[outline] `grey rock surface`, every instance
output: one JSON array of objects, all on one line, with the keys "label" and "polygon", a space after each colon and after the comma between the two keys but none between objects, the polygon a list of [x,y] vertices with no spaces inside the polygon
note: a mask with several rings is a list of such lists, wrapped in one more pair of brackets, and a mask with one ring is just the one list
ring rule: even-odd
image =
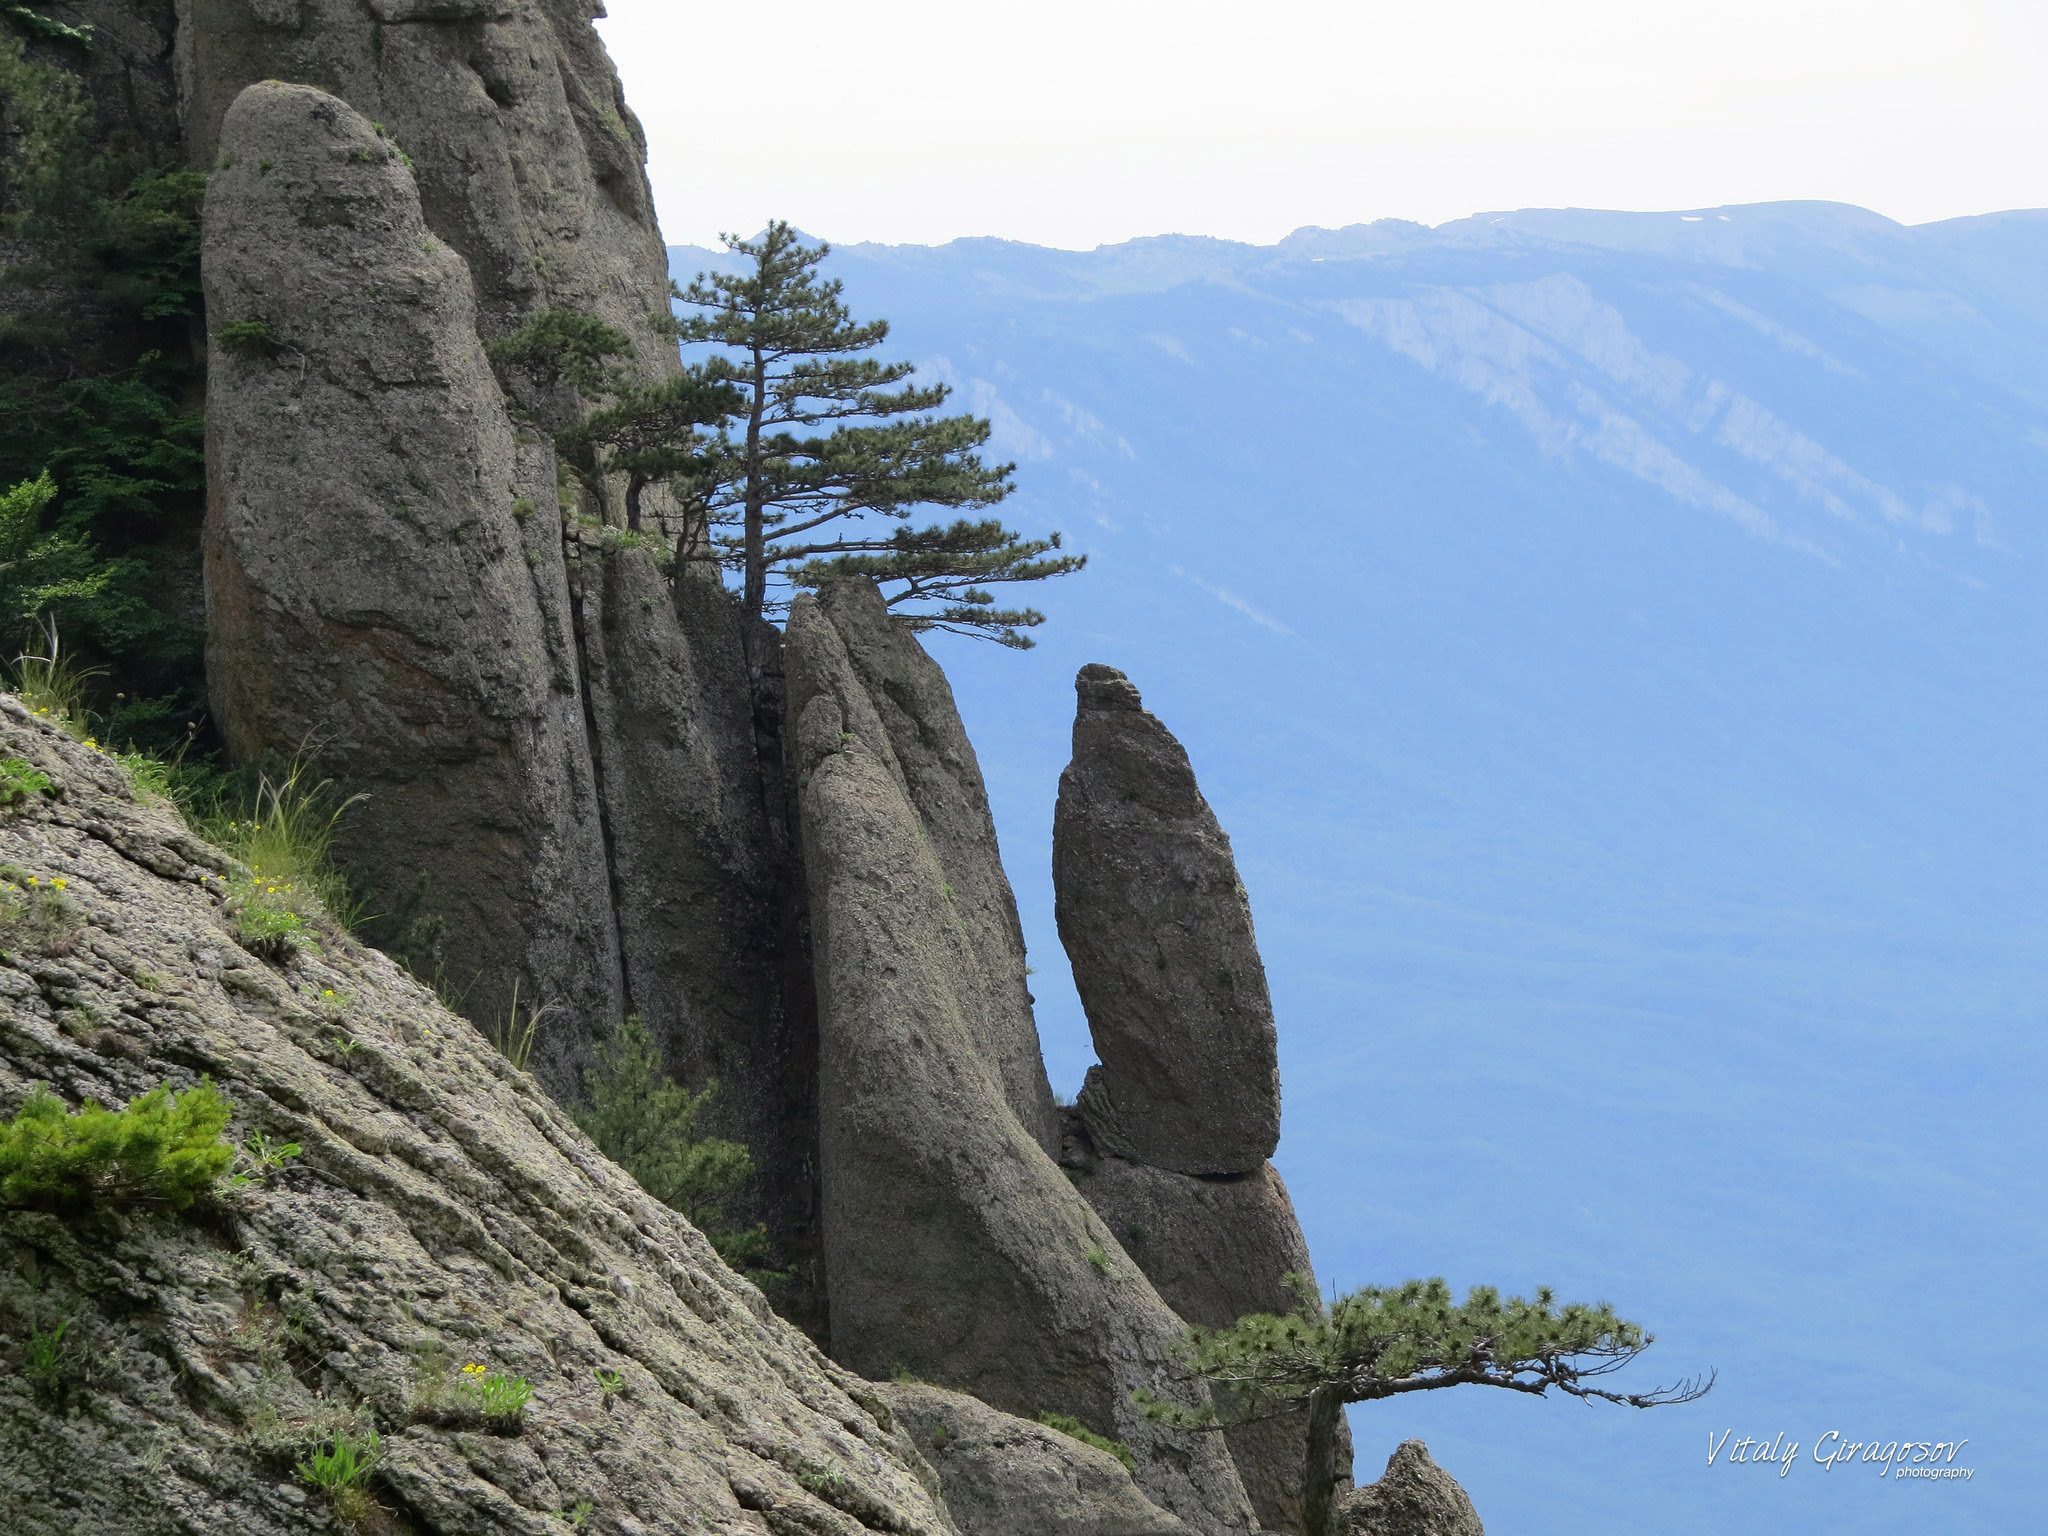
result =
[{"label": "grey rock surface", "polygon": [[1090,1072],[1079,1102],[1099,1151],[1190,1174],[1247,1173],[1262,1165],[1278,1144],[1280,1097],[1274,1022],[1249,908],[1228,840],[1198,788],[1187,754],[1120,671],[1092,664],[1079,671],[1072,761],[1062,775],[1054,825],[1056,917],[1101,1065]]},{"label": "grey rock surface", "polygon": [[792,605],[785,652],[817,975],[820,1025],[820,1149],[833,1354],[868,1377],[889,1376],[898,1365],[1026,1418],[1051,1409],[1130,1445],[1139,1487],[1156,1503],[1206,1534],[1248,1530],[1253,1514],[1225,1449],[1211,1437],[1170,1433],[1147,1422],[1129,1399],[1139,1386],[1186,1398],[1172,1378],[1182,1325],[1015,1114],[977,1026],[981,955],[947,888],[946,872],[913,803],[891,739],[832,622],[816,599],[803,594]]},{"label": "grey rock surface", "polygon": [[971,1396],[921,1383],[876,1384],[870,1389],[888,1404],[897,1421],[937,1475],[947,1508],[964,1536],[1189,1536],[1186,1524],[1146,1500],[1118,1458],[1055,1429],[993,1409]]},{"label": "grey rock surface", "polygon": [[1335,1522],[1339,1536],[1484,1536],[1483,1526],[1467,1495],[1450,1474],[1434,1462],[1421,1439],[1403,1441],[1388,1461],[1385,1473],[1378,1482],[1360,1487],[1338,1502]]},{"label": "grey rock surface", "polygon": [[[1172,1309],[1190,1324],[1224,1328],[1249,1313],[1286,1314],[1300,1300],[1284,1281],[1291,1271],[1316,1285],[1309,1252],[1280,1174],[1267,1162],[1249,1174],[1200,1178],[1113,1158],[1073,1157],[1077,1186]],[[1306,1414],[1251,1422],[1225,1432],[1224,1438],[1263,1526],[1273,1531],[1299,1531],[1307,1436]],[[1352,1473],[1349,1428],[1339,1421],[1336,1475],[1347,1486]],[[1085,1135],[1077,1114],[1070,1112],[1070,1146]]]},{"label": "grey rock surface", "polygon": [[603,12],[585,0],[300,0],[182,0],[178,66],[192,164],[211,169],[222,153],[221,124],[231,102],[250,84],[274,79],[318,86],[381,125],[414,162],[428,226],[466,260],[476,282],[479,327],[487,338],[507,333],[544,308],[597,314],[635,339],[639,365],[651,375],[674,370],[673,351],[657,344],[647,319],[666,312],[666,264],[643,167],[646,143],[590,19]]},{"label": "grey rock surface", "polygon": [[859,579],[835,582],[819,593],[820,606],[838,634],[853,670],[887,734],[896,765],[951,893],[949,899],[977,960],[978,997],[967,999],[979,1020],[981,1053],[996,1066],[1009,1105],[1020,1123],[1049,1153],[1058,1154],[1060,1120],[1046,1076],[1026,978],[1024,941],[1011,886],[1001,864],[996,833],[977,757],[958,713],[948,680],[910,630],[891,621],[875,583]]},{"label": "grey rock surface", "polygon": [[[34,1082],[115,1105],[162,1082],[182,1092],[209,1075],[235,1106],[231,1134],[299,1145],[287,1166],[191,1211],[0,1211],[0,1508],[9,1536],[292,1536],[340,1528],[292,1465],[339,1422],[380,1431],[384,1450],[372,1491],[396,1529],[422,1536],[561,1536],[564,1514],[589,1501],[588,1530],[614,1536],[653,1533],[953,1533],[923,1460],[872,1387],[831,1363],[720,1263],[700,1234],[607,1162],[544,1094],[388,960],[331,930],[278,965],[241,949],[223,909],[220,879],[240,872],[164,809],[138,804],[118,763],[35,721],[10,697],[0,699],[0,750],[48,774],[54,789],[0,815],[0,859],[20,876],[65,880],[66,924],[7,932],[0,962],[0,1115],[13,1115]],[[449,1385],[469,1361],[527,1378],[534,1391],[515,1433],[483,1433]],[[69,1317],[57,1382],[35,1388],[21,1367],[26,1339]]]},{"label": "grey rock surface", "polygon": [[[488,1021],[510,1011],[512,989],[584,1020],[618,1016],[618,945],[553,519],[518,517],[517,443],[478,338],[469,271],[423,221],[412,173],[389,141],[348,105],[309,87],[263,82],[241,94],[219,131],[225,167],[209,183],[203,266],[210,326],[262,323],[268,339],[216,355],[209,377],[208,667],[215,713],[237,758],[316,749],[325,768],[372,795],[371,809],[344,822],[343,856],[371,868],[388,900],[425,878],[432,908],[448,917],[447,971],[472,1017]],[[566,1079],[582,1047],[569,1030],[544,1035],[544,1061],[557,1082]]]}]

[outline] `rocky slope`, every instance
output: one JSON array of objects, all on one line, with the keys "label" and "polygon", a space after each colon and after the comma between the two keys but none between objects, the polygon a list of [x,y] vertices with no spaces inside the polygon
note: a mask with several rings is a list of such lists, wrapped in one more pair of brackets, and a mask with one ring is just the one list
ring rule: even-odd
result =
[{"label": "rocky slope", "polygon": [[[0,699],[0,750],[46,773],[54,788],[0,819],[0,855],[16,880],[62,881],[72,920],[9,933],[0,978],[0,1112],[13,1113],[34,1081],[115,1104],[166,1080],[180,1090],[210,1076],[235,1106],[234,1134],[297,1143],[304,1151],[280,1172],[195,1214],[0,1212],[0,1281],[10,1366],[0,1381],[0,1501],[10,1532],[298,1532],[332,1525],[291,1465],[320,1431],[350,1420],[384,1434],[378,1494],[399,1530],[556,1533],[581,1501],[596,1531],[952,1532],[933,1479],[879,1397],[775,1316],[690,1226],[609,1164],[536,1085],[385,958],[331,933],[276,966],[238,946],[219,894],[233,867],[164,810],[136,803],[121,768]],[[535,1390],[518,1434],[489,1434],[448,1407],[448,1375],[471,1361],[528,1378]],[[33,1391],[19,1364],[27,1336],[69,1318],[62,1378],[53,1390]]]}]

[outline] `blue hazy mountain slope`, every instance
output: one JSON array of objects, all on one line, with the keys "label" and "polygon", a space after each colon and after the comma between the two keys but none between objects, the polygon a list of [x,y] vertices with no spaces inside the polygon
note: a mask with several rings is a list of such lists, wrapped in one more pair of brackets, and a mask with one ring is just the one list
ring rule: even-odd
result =
[{"label": "blue hazy mountain slope", "polygon": [[[2017,1531],[2040,1509],[2048,1415],[2030,1378],[2044,1250],[2043,998],[2048,998],[2048,557],[2047,221],[2020,213],[1909,230],[1839,204],[1791,204],[1666,216],[1553,211],[1298,234],[1274,249],[1170,237],[1078,254],[977,239],[935,249],[846,247],[830,261],[858,314],[893,320],[892,350],[951,382],[1020,466],[1013,525],[1061,528],[1092,557],[1088,571],[1030,595],[1051,616],[1032,654],[938,640],[981,754],[1037,965],[1041,1021],[1056,1087],[1076,1088],[1090,1052],[1050,919],[1049,824],[1080,662],[1120,665],[1183,740],[1240,856],[1280,1016],[1287,1117],[1281,1157],[1327,1286],[1432,1275],[1609,1300],[1659,1333],[1642,1381],[1718,1367],[1721,1384],[1703,1404],[1645,1414],[1457,1390],[1354,1409],[1362,1475],[1418,1432],[1471,1492],[1492,1534]],[[1809,1460],[1830,1429],[1852,1440],[1968,1440],[1969,1484],[1897,1483]],[[1708,1433],[1798,1440],[1794,1467],[1707,1464]],[[683,276],[713,258],[677,250]]]}]

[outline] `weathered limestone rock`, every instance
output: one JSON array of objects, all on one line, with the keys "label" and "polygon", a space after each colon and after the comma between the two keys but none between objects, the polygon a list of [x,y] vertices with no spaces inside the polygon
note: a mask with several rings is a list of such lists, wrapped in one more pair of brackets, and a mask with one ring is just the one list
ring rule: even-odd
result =
[{"label": "weathered limestone rock", "polygon": [[1430,1457],[1426,1444],[1417,1438],[1403,1441],[1390,1458],[1382,1480],[1359,1488],[1339,1502],[1335,1521],[1339,1536],[1484,1536],[1483,1526],[1467,1495],[1455,1480]]},{"label": "weathered limestone rock", "polygon": [[[45,882],[63,878],[77,924],[7,933],[0,961],[0,1115],[12,1115],[34,1082],[115,1105],[164,1081],[181,1092],[208,1074],[235,1106],[233,1133],[302,1147],[287,1167],[190,1214],[0,1211],[0,1523],[13,1536],[293,1536],[337,1527],[293,1468],[338,1421],[380,1431],[384,1450],[372,1491],[400,1531],[558,1536],[581,1501],[596,1532],[947,1534],[957,1530],[926,1481],[932,1474],[872,1387],[832,1364],[719,1262],[699,1233],[606,1162],[540,1090],[389,961],[330,931],[279,967],[237,946],[217,882],[234,868],[163,810],[136,804],[120,767],[0,699],[0,750],[46,772],[56,790],[0,815],[0,862]],[[515,1434],[482,1433],[448,1396],[449,1374],[471,1360],[528,1379],[534,1392]],[[59,1380],[36,1388],[21,1369],[25,1340],[69,1317]],[[618,1373],[622,1390],[607,1395],[596,1372]]]},{"label": "weathered limestone rock", "polygon": [[[552,518],[519,520],[515,438],[477,337],[468,271],[423,223],[411,173],[394,147],[352,108],[310,87],[265,83],[247,89],[225,117],[205,225],[204,276],[211,327],[260,323],[268,331],[216,354],[209,381],[208,660],[215,713],[236,756],[316,749],[325,768],[372,794],[371,808],[344,823],[344,855],[371,867],[387,897],[426,877],[432,908],[448,916],[447,971],[472,1017],[489,1020],[510,1010],[512,989],[583,1019],[617,1017],[620,1001],[610,896]],[[553,1077],[564,1078],[581,1042],[562,1029],[542,1037]]]},{"label": "weathered limestone rock", "polygon": [[602,12],[583,0],[290,0],[182,0],[178,61],[192,163],[210,169],[220,157],[220,125],[230,103],[251,83],[280,80],[318,86],[384,127],[414,160],[426,220],[436,236],[463,255],[476,281],[481,329],[487,338],[514,330],[538,309],[564,309],[595,313],[636,340],[641,365],[654,375],[674,368],[673,352],[656,345],[647,320],[666,311],[666,264],[643,168],[645,141],[589,18]]},{"label": "weathered limestone rock", "polygon": [[977,1017],[983,959],[907,784],[892,741],[832,619],[818,600],[801,595],[792,606],[785,651],[817,974],[820,1024],[820,1143],[831,1334],[835,1357],[871,1377],[900,1365],[1022,1417],[1058,1410],[1132,1447],[1140,1489],[1198,1531],[1246,1531],[1254,1517],[1225,1449],[1211,1437],[1173,1434],[1147,1422],[1129,1399],[1140,1385],[1178,1396],[1171,1355],[1183,1327],[1011,1109]]},{"label": "weathered limestone rock", "polygon": [[998,1411],[969,1396],[926,1384],[874,1384],[869,1389],[888,1404],[896,1420],[938,1475],[941,1494],[963,1536],[1189,1536],[1186,1524],[1146,1500],[1118,1458],[1051,1428]]},{"label": "weathered limestone rock", "polygon": [[814,1014],[785,1006],[787,957],[776,944],[782,866],[764,833],[764,789],[755,749],[735,606],[721,589],[705,581],[668,582],[642,548],[622,547],[609,533],[583,531],[571,567],[593,748],[607,835],[627,1011],[639,1012],[665,1047],[669,1067],[692,1085],[718,1081],[704,1127],[749,1147],[759,1175],[755,1190],[727,1203],[735,1223],[767,1222],[776,1266],[799,1271],[777,1294],[785,1314],[822,1340],[824,1316],[816,1184],[816,1035]]},{"label": "weathered limestone rock", "polygon": [[[1251,1313],[1285,1314],[1299,1303],[1283,1277],[1296,1272],[1315,1284],[1310,1255],[1281,1177],[1269,1162],[1249,1174],[1200,1178],[1113,1158],[1097,1159],[1084,1154],[1079,1114],[1070,1113],[1070,1146],[1083,1155],[1068,1155],[1079,1188],[1170,1307],[1189,1324],[1222,1328]],[[1263,1527],[1276,1531],[1299,1532],[1307,1436],[1306,1415],[1255,1421],[1225,1432],[1225,1439]],[[1341,1485],[1350,1482],[1351,1450],[1348,1427],[1339,1420],[1336,1472]]]},{"label": "weathered limestone rock", "polygon": [[949,899],[978,961],[979,997],[971,1001],[980,1021],[980,1051],[996,1066],[1011,1111],[1043,1148],[1057,1156],[1060,1121],[1045,1071],[1026,981],[1025,948],[1014,896],[1001,864],[996,833],[976,755],[966,734],[945,675],[908,630],[892,622],[877,587],[867,579],[833,583],[818,599],[844,646],[853,670],[882,723],[906,788],[950,891]]},{"label": "weathered limestone rock", "polygon": [[1280,1105],[1275,1029],[1247,897],[1238,879],[1228,840],[1200,792],[1185,752],[1120,671],[1092,664],[1078,674],[1073,760],[1062,775],[1054,826],[1056,917],[1101,1064],[1089,1075],[1079,1102],[1098,1151],[1189,1174],[1246,1173],[1260,1167],[1278,1144]]}]

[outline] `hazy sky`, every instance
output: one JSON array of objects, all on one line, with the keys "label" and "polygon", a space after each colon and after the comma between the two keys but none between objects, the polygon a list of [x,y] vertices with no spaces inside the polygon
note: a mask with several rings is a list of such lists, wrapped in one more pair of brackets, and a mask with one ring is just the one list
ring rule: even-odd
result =
[{"label": "hazy sky", "polygon": [[1304,224],[1338,225],[1392,215],[1435,224],[1482,210],[1569,205],[1654,210],[1784,198],[1841,199],[1910,223],[2048,201],[2048,5],[2036,0],[1273,0],[1260,3],[1034,0],[1030,5],[929,0],[790,0],[764,7],[615,0],[600,26],[652,141],[650,170],[669,241],[709,243],[725,228],[752,232],[774,215],[839,241],[933,242],[985,233],[1074,248],[1169,231],[1269,242]]}]

